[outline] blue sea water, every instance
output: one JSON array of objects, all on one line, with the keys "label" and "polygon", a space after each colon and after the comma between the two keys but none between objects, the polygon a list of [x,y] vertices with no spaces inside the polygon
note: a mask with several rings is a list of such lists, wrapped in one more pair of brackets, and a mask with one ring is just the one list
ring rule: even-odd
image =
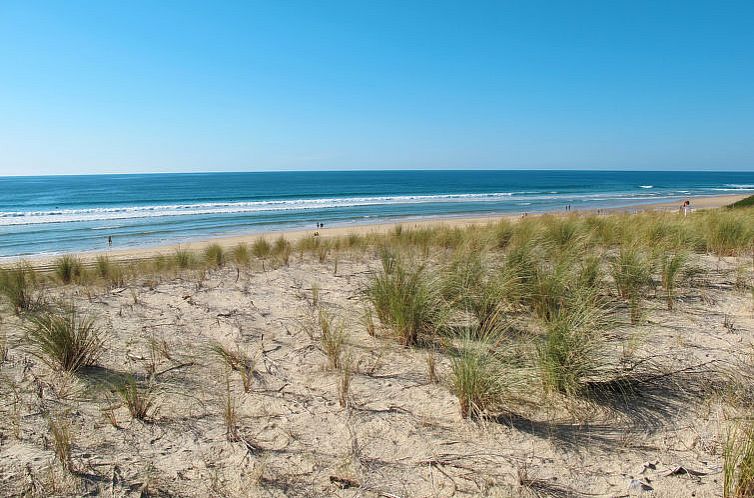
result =
[{"label": "blue sea water", "polygon": [[319,221],[328,227],[409,218],[455,215],[481,215],[502,213],[560,211],[569,203],[574,210],[658,202],[669,199],[692,198],[726,193],[754,193],[754,172],[611,172],[587,171],[346,171],[342,172],[278,172],[12,177],[0,177],[0,257],[96,250],[107,248],[107,237],[112,235],[114,248],[156,245],[224,235],[314,227]]}]

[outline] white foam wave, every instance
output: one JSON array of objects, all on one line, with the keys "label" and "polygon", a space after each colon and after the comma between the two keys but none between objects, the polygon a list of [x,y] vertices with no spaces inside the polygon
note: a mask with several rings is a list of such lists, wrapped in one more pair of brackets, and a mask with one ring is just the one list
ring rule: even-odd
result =
[{"label": "white foam wave", "polygon": [[39,211],[22,211],[0,212],[0,226],[110,220],[156,217],[264,212],[271,211],[291,211],[377,205],[426,203],[435,202],[492,202],[512,196],[512,192],[475,194],[419,195],[308,199],[205,203],[163,205],[70,209]]},{"label": "white foam wave", "polygon": [[652,189],[653,187],[653,185],[640,185],[640,188],[645,189]]}]

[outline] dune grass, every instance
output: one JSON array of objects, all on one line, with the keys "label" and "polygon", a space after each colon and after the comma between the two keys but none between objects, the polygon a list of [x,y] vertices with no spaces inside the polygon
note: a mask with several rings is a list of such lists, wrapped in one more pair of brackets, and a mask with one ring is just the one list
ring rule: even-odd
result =
[{"label": "dune grass", "polygon": [[126,407],[133,418],[138,420],[147,422],[153,420],[159,409],[159,393],[158,386],[152,378],[142,382],[138,381],[133,375],[129,375],[123,382],[114,387],[114,392]]},{"label": "dune grass", "polygon": [[258,238],[252,243],[251,250],[254,257],[262,259],[269,257],[272,251],[272,247],[270,243],[264,238]]},{"label": "dune grass", "polygon": [[225,265],[226,259],[226,255],[225,251],[221,245],[216,243],[214,243],[209,245],[204,249],[203,254],[204,260],[210,267],[219,268]]},{"label": "dune grass", "polygon": [[232,249],[232,257],[235,263],[240,266],[244,266],[249,264],[251,257],[248,245],[244,243],[240,243]]},{"label": "dune grass", "polygon": [[78,257],[71,255],[63,255],[55,260],[53,263],[55,274],[61,283],[66,284],[72,283],[75,279],[81,275],[82,271],[82,264]]},{"label": "dune grass", "polygon": [[0,269],[0,295],[4,296],[13,309],[16,314],[26,311],[29,311],[39,307],[43,301],[41,297],[35,297],[35,293],[34,289],[37,283],[37,276],[35,271],[27,264],[19,263],[9,269]]},{"label": "dune grass", "polygon": [[493,352],[489,343],[467,337],[460,348],[459,354],[453,358],[451,366],[452,388],[459,401],[460,413],[463,418],[477,418],[489,411],[494,411],[499,409],[507,391],[505,383],[506,374],[501,367],[501,363]]},{"label": "dune grass", "polygon": [[754,427],[750,423],[737,426],[728,433],[723,449],[723,497],[728,498],[741,498],[754,496]]},{"label": "dune grass", "polygon": [[442,327],[446,313],[446,306],[442,298],[440,283],[426,269],[425,265],[414,265],[410,269],[408,264],[392,256],[383,256],[383,269],[372,281],[367,291],[368,299],[374,307],[381,322],[392,330],[403,345],[412,346],[420,344],[424,339],[437,333]]},{"label": "dune grass", "polygon": [[730,205],[729,207],[732,208],[740,209],[741,208],[754,207],[754,195],[752,195],[738,201]]},{"label": "dune grass", "polygon": [[341,320],[337,322],[331,315],[320,309],[319,316],[319,324],[321,333],[320,342],[322,349],[327,357],[329,369],[339,369],[342,364],[342,355],[346,337],[344,322]]},{"label": "dune grass", "polygon": [[679,279],[683,276],[683,272],[689,256],[685,253],[678,253],[674,254],[663,254],[660,265],[661,267],[662,285],[665,292],[667,308],[669,310],[673,310],[676,296],[676,289]]},{"label": "dune grass", "polygon": [[76,372],[82,367],[95,364],[103,350],[103,341],[98,327],[93,317],[79,313],[73,305],[66,305],[59,309],[53,309],[29,316],[27,326],[27,338],[31,352],[51,368],[72,372]]},{"label": "dune grass", "polygon": [[649,255],[643,250],[634,245],[621,247],[618,255],[612,263],[612,275],[620,297],[627,301],[630,313],[630,320],[632,324],[638,323],[641,317],[642,307],[645,292],[653,285],[652,273],[653,269],[653,263]]},{"label": "dune grass", "polygon": [[173,255],[173,260],[176,266],[180,269],[186,269],[194,265],[195,257],[193,253],[188,250],[179,247],[175,251]]},{"label": "dune grass", "polygon": [[223,361],[230,370],[237,372],[240,376],[243,384],[244,392],[250,392],[253,383],[254,367],[254,362],[252,358],[239,349],[233,351],[225,347],[219,343],[213,343],[210,347],[210,352]]},{"label": "dune grass", "polygon": [[579,395],[588,381],[597,377],[604,368],[607,361],[605,347],[606,343],[605,336],[610,324],[607,308],[601,301],[588,293],[584,294],[545,318],[543,323],[545,334],[537,349],[540,373],[545,392],[556,392],[567,395]]}]

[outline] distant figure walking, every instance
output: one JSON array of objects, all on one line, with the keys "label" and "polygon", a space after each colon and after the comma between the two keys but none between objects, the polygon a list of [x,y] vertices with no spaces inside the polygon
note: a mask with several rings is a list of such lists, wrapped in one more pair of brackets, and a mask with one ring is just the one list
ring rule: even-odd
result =
[{"label": "distant figure walking", "polygon": [[683,203],[682,208],[682,209],[684,216],[685,217],[686,217],[690,208],[690,202],[691,201],[687,200]]},{"label": "distant figure walking", "polygon": [[108,247],[111,248],[112,248],[112,236],[108,236]]}]

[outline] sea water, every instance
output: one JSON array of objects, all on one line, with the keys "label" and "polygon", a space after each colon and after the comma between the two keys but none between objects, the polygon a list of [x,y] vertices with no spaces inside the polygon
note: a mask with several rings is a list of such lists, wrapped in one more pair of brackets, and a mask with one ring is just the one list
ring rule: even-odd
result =
[{"label": "sea water", "polygon": [[0,177],[0,257],[48,254],[107,249],[107,237],[112,237],[114,248],[158,245],[220,236],[316,227],[317,222],[329,227],[442,216],[471,216],[528,212],[563,211],[568,204],[575,210],[638,205],[683,198],[693,197],[726,194],[754,194],[754,172],[624,172],[584,171],[507,171],[356,171],[210,173],[20,177]]}]

